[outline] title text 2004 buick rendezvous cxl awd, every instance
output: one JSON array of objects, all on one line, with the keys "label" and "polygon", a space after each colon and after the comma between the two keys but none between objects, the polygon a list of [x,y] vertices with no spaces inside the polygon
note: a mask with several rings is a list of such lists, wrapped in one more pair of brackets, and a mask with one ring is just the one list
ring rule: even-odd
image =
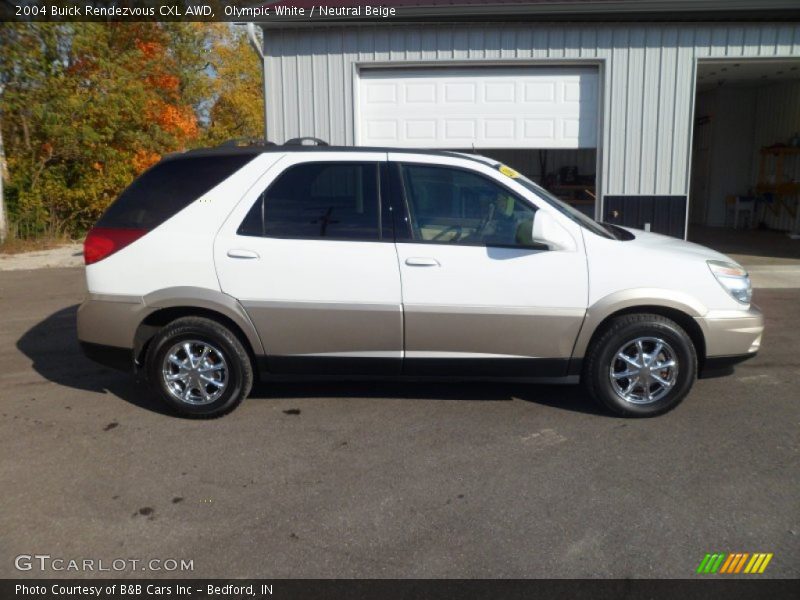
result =
[{"label": "title text 2004 buick rendezvous cxl awd", "polygon": [[575,211],[517,172],[490,159],[450,152],[286,145],[192,151],[164,159],[136,180],[108,209],[84,242],[89,296],[78,312],[78,334],[86,353],[97,361],[143,372],[161,398],[183,414],[208,417],[226,413],[248,395],[254,379],[297,375],[515,378],[578,377],[594,398],[621,416],[653,416],[673,408],[687,395],[698,374],[754,356],[761,342],[763,315],[752,305],[749,275],[729,258],[706,248],[669,237],[597,223]]}]

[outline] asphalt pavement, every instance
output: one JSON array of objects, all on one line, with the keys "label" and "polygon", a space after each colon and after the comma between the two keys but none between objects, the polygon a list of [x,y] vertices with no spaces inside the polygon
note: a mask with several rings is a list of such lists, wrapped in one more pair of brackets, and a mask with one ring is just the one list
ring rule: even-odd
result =
[{"label": "asphalt pavement", "polygon": [[[599,411],[578,387],[528,384],[296,383],[262,386],[233,413],[219,420],[191,421],[167,414],[132,377],[98,366],[81,356],[75,337],[75,311],[85,292],[82,268],[0,271],[0,577],[87,576],[92,572],[17,570],[15,557],[36,554],[66,559],[146,561],[94,576],[197,577],[691,577],[707,552],[767,552],[775,554],[763,577],[800,577],[800,289],[756,289],[755,300],[767,314],[767,328],[761,353],[728,377],[701,380],[681,406],[669,414],[650,420],[623,420]],[[151,560],[192,561],[192,571],[152,570]]]}]

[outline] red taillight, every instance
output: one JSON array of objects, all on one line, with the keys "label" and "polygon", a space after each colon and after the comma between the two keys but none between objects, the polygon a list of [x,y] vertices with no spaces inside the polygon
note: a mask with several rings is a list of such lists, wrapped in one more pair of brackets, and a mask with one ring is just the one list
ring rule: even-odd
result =
[{"label": "red taillight", "polygon": [[135,241],[148,232],[144,229],[113,228],[96,227],[90,230],[84,242],[84,254],[85,264],[88,265],[95,263],[109,256]]}]

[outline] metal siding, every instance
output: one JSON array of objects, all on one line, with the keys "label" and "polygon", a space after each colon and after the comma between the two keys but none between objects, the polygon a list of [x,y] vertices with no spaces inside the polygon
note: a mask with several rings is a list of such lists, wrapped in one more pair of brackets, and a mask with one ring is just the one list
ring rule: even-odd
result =
[{"label": "metal siding", "polygon": [[453,58],[453,32],[452,28],[445,28],[440,31],[436,37],[436,58],[440,60],[447,60]]},{"label": "metal siding", "polygon": [[317,97],[317,90],[323,88],[315,85],[312,68],[311,44],[312,40],[310,36],[306,36],[297,39],[298,54],[297,59],[297,84],[296,95],[299,103],[303,103],[306,109],[298,112],[297,117],[300,131],[317,131],[314,115],[314,102]]},{"label": "metal siding", "polygon": [[505,59],[512,59],[516,57],[516,51],[517,47],[516,40],[516,30],[510,30],[506,29],[501,34],[500,58]]},{"label": "metal siding", "polygon": [[343,31],[343,56],[344,96],[343,95],[344,106],[343,110],[345,121],[345,130],[332,132],[331,143],[344,143],[344,145],[354,145],[354,116],[353,109],[354,103],[353,93],[354,89],[353,80],[354,64],[358,60],[359,36],[357,31],[349,28]]},{"label": "metal siding", "polygon": [[726,38],[725,56],[730,57],[738,57],[743,55],[744,35],[744,28],[739,26],[726,28]]},{"label": "metal siding", "polygon": [[609,75],[607,79],[610,90],[609,103],[603,108],[606,116],[605,124],[609,132],[609,140],[606,149],[606,167],[609,175],[605,178],[605,193],[625,193],[624,182],[626,151],[625,135],[627,130],[629,71],[629,32],[627,28],[616,28],[613,34],[611,53],[609,60]]},{"label": "metal siding", "polygon": [[345,107],[344,97],[347,78],[345,76],[346,67],[342,58],[344,50],[342,31],[338,31],[328,37],[328,75],[329,87],[328,91],[329,135],[331,139],[334,131],[340,131],[346,128]]},{"label": "metal siding", "polygon": [[660,75],[658,86],[658,125],[654,136],[657,140],[654,164],[655,174],[654,188],[651,193],[662,193],[670,189],[670,177],[672,166],[672,149],[674,137],[674,127],[664,127],[665,122],[674,122],[675,106],[675,97],[674,92],[679,69],[677,48],[678,32],[676,27],[661,29]]},{"label": "metal siding", "polygon": [[638,28],[631,31],[629,38],[628,57],[628,69],[626,74],[627,86],[627,100],[626,125],[624,131],[625,154],[622,193],[629,194],[641,193],[640,179],[641,149],[641,138],[643,115],[644,52],[645,30]]},{"label": "metal siding", "polygon": [[660,90],[659,82],[661,59],[661,41],[662,31],[658,29],[649,29],[646,34],[644,52],[644,78],[642,100],[642,126],[639,132],[641,150],[639,164],[639,188],[642,193],[655,193],[655,177],[656,151],[658,143],[658,133]]},{"label": "metal siding", "polygon": [[[284,60],[267,59],[266,64],[266,88],[265,93],[268,101],[269,109],[267,113],[267,133],[270,139],[279,140],[285,140],[283,124],[284,120],[284,97],[283,86],[284,80],[281,71]],[[282,39],[283,32],[264,32],[266,46],[278,42]]]},{"label": "metal siding", "polygon": [[689,156],[689,142],[692,130],[692,113],[695,83],[695,64],[694,29],[680,29],[678,37],[678,47],[676,83],[674,91],[674,116],[672,122],[667,121],[665,125],[673,127],[672,159],[670,164],[671,182],[668,190],[658,190],[658,193],[677,194],[687,194],[688,190]]},{"label": "metal siding", "polygon": [[682,195],[664,196],[607,195],[605,200],[603,221],[637,229],[644,229],[648,227],[650,231],[680,238],[684,237],[684,221],[687,203],[686,197]]},{"label": "metal siding", "polygon": [[312,49],[311,72],[313,85],[312,89],[313,123],[313,129],[321,139],[329,139],[331,130],[330,113],[328,109],[330,102],[329,92],[330,88],[328,63],[327,38],[322,32],[317,32],[313,37],[311,43]]},{"label": "metal siding", "polygon": [[443,49],[439,58],[445,60],[451,57],[456,60],[463,60],[469,58],[469,32],[465,29],[460,27],[452,31],[443,32],[438,36],[440,43],[447,42],[446,34],[452,35],[452,56],[448,55],[447,50]]},{"label": "metal siding", "polygon": [[[602,166],[601,183],[604,195],[687,195],[696,58],[800,56],[800,24],[604,24],[510,23],[483,25],[421,24],[304,28],[268,31],[265,40],[268,73],[267,92],[270,136],[275,142],[302,135],[325,137],[333,144],[354,144],[354,65],[394,61],[484,61],[599,59],[604,61],[602,132]],[[329,54],[324,62],[319,55],[323,50]]]}]

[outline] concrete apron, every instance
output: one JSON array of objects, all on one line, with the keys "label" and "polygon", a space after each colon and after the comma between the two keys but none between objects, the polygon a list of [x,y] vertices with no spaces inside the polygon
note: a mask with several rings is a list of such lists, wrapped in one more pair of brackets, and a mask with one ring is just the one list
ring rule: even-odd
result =
[{"label": "concrete apron", "polygon": [[800,288],[800,265],[751,265],[744,264],[750,275],[752,283],[754,288],[766,289],[771,288]]}]

